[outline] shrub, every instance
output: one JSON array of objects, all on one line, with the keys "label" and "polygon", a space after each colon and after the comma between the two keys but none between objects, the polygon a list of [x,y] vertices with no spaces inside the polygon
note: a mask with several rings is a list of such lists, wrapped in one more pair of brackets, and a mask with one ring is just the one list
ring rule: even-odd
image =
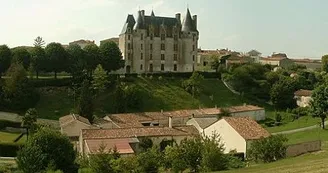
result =
[{"label": "shrub", "polygon": [[309,113],[309,108],[307,107],[298,107],[293,109],[292,108],[291,113],[297,115],[299,117],[303,116],[307,116]]},{"label": "shrub", "polygon": [[149,149],[145,152],[141,153],[137,156],[138,158],[138,162],[140,166],[141,172],[157,173],[158,172],[160,167],[162,163],[162,156],[158,148],[154,147],[150,148],[152,149]]},{"label": "shrub", "polygon": [[276,112],[275,115],[275,124],[278,126],[282,124],[282,117],[280,113],[278,112]]},{"label": "shrub", "polygon": [[248,153],[248,159],[258,162],[261,161],[265,163],[272,162],[280,159],[285,158],[287,146],[286,143],[288,140],[285,136],[279,135],[274,135],[267,138],[263,138],[259,140],[252,142]]},{"label": "shrub", "polygon": [[3,157],[16,157],[19,150],[23,145],[22,144],[12,143],[0,143],[0,156]]}]

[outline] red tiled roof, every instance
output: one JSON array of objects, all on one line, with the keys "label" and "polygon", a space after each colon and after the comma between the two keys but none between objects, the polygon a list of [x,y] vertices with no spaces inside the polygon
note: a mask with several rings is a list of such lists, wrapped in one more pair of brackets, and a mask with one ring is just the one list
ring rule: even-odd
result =
[{"label": "red tiled roof", "polygon": [[85,40],[81,39],[81,40],[74,41],[69,44],[72,44],[77,43],[75,44],[83,43],[81,44],[86,43],[92,44],[95,42],[90,40]]},{"label": "red tiled roof", "polygon": [[93,139],[85,140],[86,145],[89,150],[90,154],[94,154],[98,153],[101,145],[105,145],[104,152],[109,152],[114,150],[115,146],[119,154],[133,154],[134,152],[129,143],[129,139],[128,138],[124,138],[122,139]]},{"label": "red tiled roof", "polygon": [[167,127],[156,127],[152,126],[154,127],[138,127],[128,128],[106,129],[82,129],[82,135],[83,139],[110,139],[125,138],[149,136],[149,137],[164,136],[187,136],[198,135],[198,133],[197,128],[196,130],[194,126],[184,126],[171,128]]},{"label": "red tiled roof", "polygon": [[85,118],[81,116],[73,114],[69,115],[67,115],[59,118],[60,127],[61,125],[62,127],[65,126],[69,125],[71,122],[78,121],[82,122],[86,124],[91,125],[88,119]]},{"label": "red tiled roof", "polygon": [[299,90],[295,92],[294,93],[295,96],[311,96],[312,95],[312,91],[310,90],[306,90],[300,89],[302,90]]},{"label": "red tiled roof", "polygon": [[268,58],[260,58],[260,60],[265,61],[280,61],[284,59],[288,59],[284,57],[270,57]]},{"label": "red tiled roof", "polygon": [[266,137],[270,136],[270,133],[266,130],[254,120],[248,117],[223,117],[224,120],[228,123],[246,140],[260,139],[262,137]]}]

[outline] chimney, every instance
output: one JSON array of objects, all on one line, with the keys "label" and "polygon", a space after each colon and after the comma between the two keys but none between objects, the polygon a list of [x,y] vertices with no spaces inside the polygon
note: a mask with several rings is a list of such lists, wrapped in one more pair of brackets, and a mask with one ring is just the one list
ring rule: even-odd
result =
[{"label": "chimney", "polygon": [[181,14],[180,13],[176,13],[175,17],[176,15],[176,19],[180,22],[181,25]]},{"label": "chimney", "polygon": [[195,27],[196,30],[197,28],[197,15],[193,15],[192,19],[193,19]]},{"label": "chimney", "polygon": [[169,128],[172,128],[172,118],[173,117],[169,116]]}]

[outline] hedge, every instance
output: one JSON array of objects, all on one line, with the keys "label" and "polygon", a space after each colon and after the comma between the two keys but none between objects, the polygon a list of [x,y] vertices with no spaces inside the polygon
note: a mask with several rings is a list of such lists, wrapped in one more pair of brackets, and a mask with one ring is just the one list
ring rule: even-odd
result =
[{"label": "hedge", "polygon": [[2,130],[6,128],[6,127],[10,127],[19,128],[21,127],[21,123],[20,122],[16,122],[4,120],[0,120],[0,130]]},{"label": "hedge", "polygon": [[13,143],[0,143],[0,157],[16,157],[17,155],[17,153],[22,146],[23,148],[23,144]]}]

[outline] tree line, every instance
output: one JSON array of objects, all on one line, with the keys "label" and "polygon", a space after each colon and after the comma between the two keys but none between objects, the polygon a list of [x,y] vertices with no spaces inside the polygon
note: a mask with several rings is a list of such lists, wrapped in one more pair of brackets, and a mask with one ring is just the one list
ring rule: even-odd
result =
[{"label": "tree line", "polygon": [[37,78],[38,78],[40,72],[53,72],[56,79],[57,77],[57,72],[67,72],[72,74],[85,69],[91,75],[98,64],[101,64],[102,66],[108,73],[124,67],[124,62],[122,59],[122,55],[116,43],[110,41],[102,43],[99,47],[95,44],[89,44],[82,49],[78,44],[72,44],[65,48],[64,46],[59,43],[52,42],[44,47],[45,43],[41,37],[37,37],[34,43],[34,47],[18,47],[10,49],[7,45],[0,45],[0,75],[5,73],[13,63],[21,63],[27,71],[35,73]]}]

